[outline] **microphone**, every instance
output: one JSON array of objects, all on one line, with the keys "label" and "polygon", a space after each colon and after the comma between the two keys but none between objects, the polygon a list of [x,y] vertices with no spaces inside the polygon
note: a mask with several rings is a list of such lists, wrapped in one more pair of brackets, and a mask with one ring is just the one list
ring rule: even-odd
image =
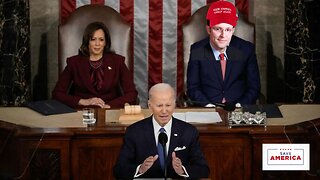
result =
[{"label": "microphone", "polygon": [[164,176],[166,180],[167,174],[167,160],[166,156],[167,158],[166,151],[166,144],[168,140],[167,134],[165,132],[161,132],[158,136],[158,142],[162,145],[163,149],[164,159]]},{"label": "microphone", "polygon": [[161,145],[165,147],[166,144],[168,140],[167,134],[165,132],[161,132],[158,137],[158,140]]},{"label": "microphone", "polygon": [[[181,106],[181,107],[196,106],[196,104],[202,104],[200,105],[207,104],[208,104],[208,102],[207,102],[197,101],[192,100],[184,93],[183,95],[179,96],[179,98],[177,100],[177,104]],[[224,103],[213,102],[209,102],[210,103],[215,105],[217,107],[222,107],[224,110],[229,111],[234,111],[236,107],[237,106],[233,103],[228,102]]]},{"label": "microphone", "polygon": [[234,111],[236,107],[235,104],[227,102],[225,103],[212,103],[216,106],[221,107],[225,110],[228,111]]},{"label": "microphone", "polygon": [[[210,102],[212,104],[216,106],[216,107],[220,107],[227,111],[234,111],[236,107],[236,105],[235,104],[230,102],[222,103],[214,102]],[[191,106],[196,106],[196,104],[207,104],[208,102],[194,101],[190,99],[189,99],[185,102]],[[189,105],[184,105],[184,107],[186,107]]]}]

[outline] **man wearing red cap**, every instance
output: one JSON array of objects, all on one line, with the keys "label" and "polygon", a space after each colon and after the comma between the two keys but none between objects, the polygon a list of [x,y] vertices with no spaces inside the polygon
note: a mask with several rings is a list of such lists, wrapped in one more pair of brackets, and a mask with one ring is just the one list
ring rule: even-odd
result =
[{"label": "man wearing red cap", "polygon": [[260,79],[258,66],[255,52],[255,48],[253,44],[233,35],[238,19],[236,8],[232,3],[225,1],[218,1],[213,3],[212,3],[207,12],[207,24],[206,29],[209,37],[197,42],[191,46],[190,57],[187,73],[187,93],[191,100],[202,106],[210,107],[217,103],[227,103],[254,104],[259,96],[260,90]]}]

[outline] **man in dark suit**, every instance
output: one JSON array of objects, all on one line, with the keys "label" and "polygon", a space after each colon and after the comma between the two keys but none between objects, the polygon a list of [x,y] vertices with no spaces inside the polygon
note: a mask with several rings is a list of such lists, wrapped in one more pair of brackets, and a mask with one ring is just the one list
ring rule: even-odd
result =
[{"label": "man in dark suit", "polygon": [[[164,177],[165,169],[169,178],[182,178],[186,177],[195,178],[204,178],[208,177],[209,171],[208,165],[200,148],[200,145],[198,140],[199,136],[197,129],[190,124],[177,119],[172,116],[175,106],[175,92],[171,86],[163,82],[152,87],[149,92],[149,96],[148,105],[153,114],[152,116],[137,122],[131,125],[127,128],[123,144],[116,164],[114,167],[114,176],[118,179],[147,178],[159,178]],[[163,128],[168,138],[168,142],[166,144],[167,155],[165,167],[162,167],[160,162],[161,160],[160,153],[157,148],[159,131]]]},{"label": "man in dark suit", "polygon": [[255,52],[255,48],[253,44],[233,35],[238,18],[235,7],[232,3],[225,1],[218,1],[213,3],[212,3],[207,12],[207,24],[206,29],[209,37],[197,42],[191,46],[190,57],[187,72],[187,93],[190,99],[202,106],[212,107],[214,103],[226,103],[254,104],[256,101],[260,93],[260,79],[258,66]]}]

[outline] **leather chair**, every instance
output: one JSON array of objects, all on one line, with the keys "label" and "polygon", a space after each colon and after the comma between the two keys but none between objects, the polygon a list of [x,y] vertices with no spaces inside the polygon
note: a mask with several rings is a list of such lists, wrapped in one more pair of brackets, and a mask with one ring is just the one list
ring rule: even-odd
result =
[{"label": "leather chair", "polygon": [[[197,10],[189,19],[186,23],[182,25],[183,37],[183,48],[184,56],[183,54],[184,64],[184,79],[185,91],[178,95],[178,102],[180,102],[177,106],[190,106],[189,102],[190,102],[186,94],[187,69],[190,53],[190,48],[192,44],[205,38],[208,36],[206,29],[207,22],[206,17],[207,12],[210,5],[211,4],[204,6]],[[238,12],[239,17],[237,23],[236,29],[234,35],[251,42],[255,44],[255,29],[253,24],[245,20],[244,16]],[[263,96],[260,98],[263,99]]]},{"label": "leather chair", "polygon": [[83,33],[86,26],[90,23],[96,21],[100,21],[104,23],[108,28],[110,32],[111,42],[111,49],[116,53],[121,55],[125,57],[125,62],[129,69],[131,69],[131,65],[130,36],[131,26],[123,20],[120,14],[112,8],[108,6],[94,5],[85,5],[78,8],[72,13],[64,24],[59,25],[59,72],[62,72],[66,65],[66,58],[78,54],[79,47],[81,46]]}]

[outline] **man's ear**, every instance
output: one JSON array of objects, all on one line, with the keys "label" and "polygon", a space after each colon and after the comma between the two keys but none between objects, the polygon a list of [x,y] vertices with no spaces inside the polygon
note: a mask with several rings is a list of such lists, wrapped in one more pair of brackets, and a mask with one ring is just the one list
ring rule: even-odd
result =
[{"label": "man's ear", "polygon": [[150,105],[150,100],[148,100],[148,107],[150,110],[151,103]]},{"label": "man's ear", "polygon": [[208,34],[209,36],[211,31],[211,30],[210,26],[206,25],[206,30]]},{"label": "man's ear", "polygon": [[232,35],[233,33],[234,35],[235,29],[235,27],[233,27]]}]

